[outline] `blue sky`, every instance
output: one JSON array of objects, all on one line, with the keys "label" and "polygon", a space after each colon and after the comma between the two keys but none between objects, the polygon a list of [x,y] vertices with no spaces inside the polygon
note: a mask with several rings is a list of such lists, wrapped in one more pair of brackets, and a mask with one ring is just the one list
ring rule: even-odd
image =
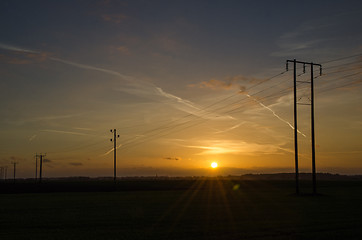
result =
[{"label": "blue sky", "polygon": [[[112,174],[112,154],[107,154],[111,148],[109,128],[118,128],[120,133],[119,170],[121,174],[153,175],[159,172],[166,174],[207,174],[210,161],[218,161],[223,175],[229,173],[293,171],[292,130],[288,124],[293,122],[292,107],[292,76],[290,71],[285,73],[285,60],[292,59],[322,63],[326,74],[316,80],[316,115],[319,170],[346,173],[362,173],[361,156],[361,103],[360,73],[361,57],[357,56],[331,62],[336,59],[360,54],[362,50],[362,3],[358,1],[298,2],[290,1],[103,1],[1,1],[0,6],[0,51],[1,101],[0,105],[1,127],[0,166],[7,166],[13,161],[19,161],[19,174],[27,178],[33,175],[35,152],[48,152],[47,176],[87,175],[96,176]],[[309,115],[308,108],[300,109],[300,131],[306,133],[301,141],[301,165],[305,171],[310,171]],[[308,86],[301,85],[300,100],[308,101]],[[309,74],[301,74],[299,80],[308,80]],[[278,74],[275,78],[264,81]]]}]

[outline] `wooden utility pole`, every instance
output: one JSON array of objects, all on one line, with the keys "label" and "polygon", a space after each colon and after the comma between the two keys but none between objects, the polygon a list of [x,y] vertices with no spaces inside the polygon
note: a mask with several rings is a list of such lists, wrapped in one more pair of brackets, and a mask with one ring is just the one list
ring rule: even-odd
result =
[{"label": "wooden utility pole", "polygon": [[[47,154],[36,154],[36,160],[38,156],[40,160],[39,161],[40,166],[39,167],[39,183],[43,182],[42,181],[42,173],[43,157],[47,156],[45,155]],[[37,160],[36,162],[36,169],[37,167]]]},{"label": "wooden utility pole", "polygon": [[114,151],[113,149],[114,153],[114,183],[116,183],[117,175],[116,171],[117,167],[116,154],[116,150],[117,146],[116,143],[116,139],[119,138],[119,135],[116,134],[116,129],[114,129],[112,130],[111,128],[110,132],[114,134],[113,139],[114,140],[110,139],[110,141],[113,141],[114,145]]},{"label": "wooden utility pole", "polygon": [[35,158],[36,162],[35,160],[35,182],[37,182],[37,177],[38,163],[38,156],[36,152]]},{"label": "wooden utility pole", "polygon": [[19,162],[14,162],[16,161],[12,162],[13,166],[13,180],[15,184],[16,178],[16,166],[18,163]]}]

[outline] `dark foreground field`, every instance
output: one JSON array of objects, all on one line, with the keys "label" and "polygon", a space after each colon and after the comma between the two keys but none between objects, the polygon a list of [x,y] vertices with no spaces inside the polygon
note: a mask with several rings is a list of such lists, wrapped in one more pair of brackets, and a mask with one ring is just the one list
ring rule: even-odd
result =
[{"label": "dark foreground field", "polygon": [[[30,184],[0,185],[2,189],[0,196],[0,239],[200,239],[362,239],[362,181],[332,182],[320,182],[318,186],[319,196],[294,196],[294,181],[252,181],[210,180],[200,180],[154,181],[122,181],[115,187],[110,182],[98,183],[93,182],[83,183],[43,183],[41,187]],[[310,192],[310,188],[301,190],[306,193]],[[306,181],[301,184],[310,185]]]}]

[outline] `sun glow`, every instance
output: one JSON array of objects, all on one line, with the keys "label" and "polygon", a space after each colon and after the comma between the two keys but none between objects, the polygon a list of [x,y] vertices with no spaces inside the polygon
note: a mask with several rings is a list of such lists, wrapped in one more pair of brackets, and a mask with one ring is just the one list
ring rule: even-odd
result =
[{"label": "sun glow", "polygon": [[215,162],[212,162],[211,165],[212,168],[217,168],[218,166],[219,165]]}]

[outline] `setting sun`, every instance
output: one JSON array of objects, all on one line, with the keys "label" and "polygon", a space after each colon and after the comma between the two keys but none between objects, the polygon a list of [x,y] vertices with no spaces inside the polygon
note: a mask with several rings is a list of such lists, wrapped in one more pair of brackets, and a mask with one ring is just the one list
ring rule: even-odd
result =
[{"label": "setting sun", "polygon": [[219,165],[215,162],[212,162],[211,165],[212,168],[217,168],[218,166]]}]

